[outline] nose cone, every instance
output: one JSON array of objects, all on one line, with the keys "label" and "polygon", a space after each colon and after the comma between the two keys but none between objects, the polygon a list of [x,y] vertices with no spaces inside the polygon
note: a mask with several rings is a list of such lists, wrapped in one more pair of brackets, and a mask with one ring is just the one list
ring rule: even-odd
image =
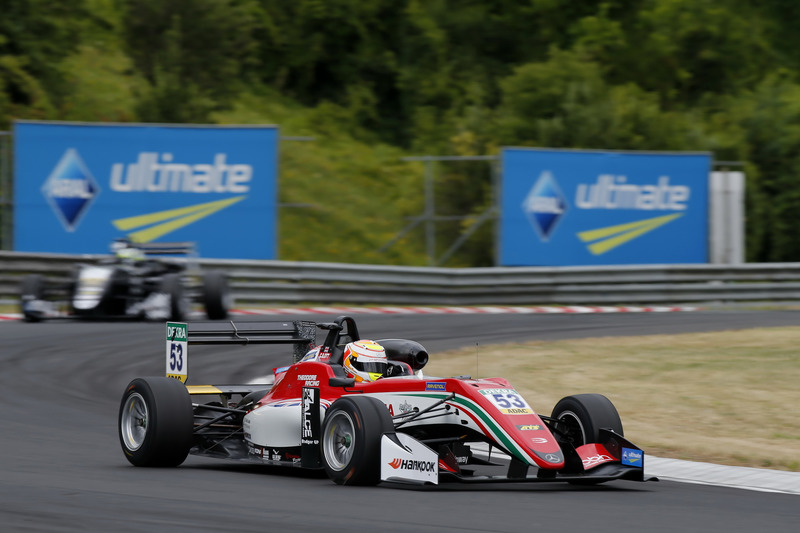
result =
[{"label": "nose cone", "polygon": [[539,465],[540,467],[545,468],[559,469],[564,467],[564,456],[562,451],[541,452],[532,450],[536,457],[544,463]]}]

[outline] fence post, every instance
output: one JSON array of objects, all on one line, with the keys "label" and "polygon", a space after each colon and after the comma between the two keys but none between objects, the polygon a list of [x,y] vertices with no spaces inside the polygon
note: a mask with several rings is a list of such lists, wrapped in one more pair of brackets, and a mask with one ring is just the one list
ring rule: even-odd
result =
[{"label": "fence post", "polygon": [[13,196],[11,162],[11,133],[7,131],[0,131],[0,250],[13,250],[12,235],[13,213]]}]

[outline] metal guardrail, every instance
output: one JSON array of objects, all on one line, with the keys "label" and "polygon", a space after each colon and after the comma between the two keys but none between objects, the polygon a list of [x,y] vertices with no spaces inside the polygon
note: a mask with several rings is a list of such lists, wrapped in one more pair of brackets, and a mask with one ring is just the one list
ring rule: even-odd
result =
[{"label": "metal guardrail", "polygon": [[[366,305],[563,305],[665,304],[714,302],[800,301],[800,263],[770,263],[731,265],[641,265],[629,266],[452,268],[387,266],[307,262],[198,259],[200,268],[222,270],[228,274],[237,306],[260,304],[339,303]],[[0,252],[0,302],[11,303],[18,301],[20,280],[26,273],[36,273],[55,278],[67,278],[77,262],[94,262],[106,256]]]}]

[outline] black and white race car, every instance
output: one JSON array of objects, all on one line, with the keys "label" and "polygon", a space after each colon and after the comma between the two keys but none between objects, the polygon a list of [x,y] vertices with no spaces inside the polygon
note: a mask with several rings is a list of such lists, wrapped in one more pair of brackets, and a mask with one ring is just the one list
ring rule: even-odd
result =
[{"label": "black and white race car", "polygon": [[[201,272],[194,262],[194,247],[192,243],[164,243],[141,245],[121,239],[112,243],[113,256],[94,263],[80,263],[75,265],[68,279],[64,280],[46,278],[39,274],[29,274],[22,279],[20,290],[20,305],[24,320],[32,322],[53,318],[123,318],[157,320],[184,320],[190,311],[193,302],[202,303],[208,318],[213,320],[226,318],[232,302],[226,274],[218,271]],[[180,259],[165,257],[174,255],[185,256]]]}]

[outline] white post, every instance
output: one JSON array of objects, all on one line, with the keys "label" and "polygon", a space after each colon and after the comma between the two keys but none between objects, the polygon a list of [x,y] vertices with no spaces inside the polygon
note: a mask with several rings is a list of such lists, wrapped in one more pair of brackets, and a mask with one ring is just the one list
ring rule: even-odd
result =
[{"label": "white post", "polygon": [[744,196],[745,184],[744,173],[740,171],[719,170],[711,173],[709,187],[709,261],[713,264],[740,264],[744,262]]}]

